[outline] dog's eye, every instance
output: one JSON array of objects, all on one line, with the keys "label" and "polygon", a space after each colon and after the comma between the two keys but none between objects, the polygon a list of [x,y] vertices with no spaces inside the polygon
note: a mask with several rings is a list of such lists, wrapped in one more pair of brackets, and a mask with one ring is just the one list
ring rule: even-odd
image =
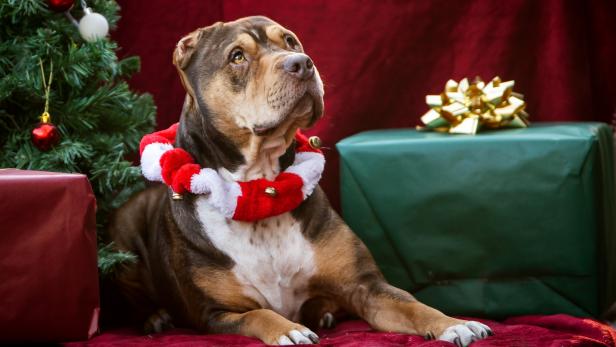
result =
[{"label": "dog's eye", "polygon": [[286,34],[284,39],[287,45],[291,48],[295,48],[297,44],[296,40],[291,36]]},{"label": "dog's eye", "polygon": [[232,51],[230,56],[231,60],[232,63],[236,64],[240,64],[246,61],[246,59],[242,51],[240,50],[235,50],[233,51]]}]

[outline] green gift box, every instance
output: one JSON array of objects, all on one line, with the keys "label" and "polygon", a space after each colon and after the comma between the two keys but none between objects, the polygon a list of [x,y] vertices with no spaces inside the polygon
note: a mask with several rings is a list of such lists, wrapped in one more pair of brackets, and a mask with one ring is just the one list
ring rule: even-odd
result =
[{"label": "green gift box", "polygon": [[616,298],[616,248],[612,135],[611,128],[601,123],[533,123],[531,128],[489,131],[473,136],[420,132],[408,129],[369,131],[346,138],[337,144],[341,159],[341,190],[343,215],[348,224],[368,246],[384,274],[392,284],[410,291],[420,300],[449,314],[500,318],[513,315],[565,313],[580,316],[599,316]]}]

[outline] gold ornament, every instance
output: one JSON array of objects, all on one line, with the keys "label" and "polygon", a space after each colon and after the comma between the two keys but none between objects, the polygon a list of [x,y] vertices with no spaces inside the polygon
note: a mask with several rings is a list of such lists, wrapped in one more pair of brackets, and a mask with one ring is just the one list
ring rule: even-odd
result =
[{"label": "gold ornament", "polygon": [[264,191],[266,194],[272,197],[275,197],[277,194],[277,190],[273,187],[266,187]]},{"label": "gold ornament", "polygon": [[498,77],[494,77],[487,85],[478,76],[470,84],[467,78],[462,79],[459,83],[450,79],[446,84],[444,92],[439,95],[426,95],[426,102],[431,109],[422,116],[421,121],[425,124],[424,128],[418,125],[417,130],[431,130],[439,132],[446,132],[460,134],[476,134],[481,127],[491,129],[507,127],[516,128],[523,128],[528,126],[529,115],[524,110],[526,105],[521,94],[513,92],[514,80],[504,82]]},{"label": "gold ornament", "polygon": [[317,136],[311,136],[308,140],[308,142],[311,148],[316,149],[320,149],[322,145],[322,143],[319,137]]},{"label": "gold ornament", "polygon": [[41,123],[50,123],[51,118],[50,114],[46,111],[45,111],[41,114],[40,119]]}]

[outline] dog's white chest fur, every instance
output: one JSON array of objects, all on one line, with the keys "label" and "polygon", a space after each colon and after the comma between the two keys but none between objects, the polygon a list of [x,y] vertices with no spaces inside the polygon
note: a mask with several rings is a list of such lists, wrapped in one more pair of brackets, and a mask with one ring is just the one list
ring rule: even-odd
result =
[{"label": "dog's white chest fur", "polygon": [[300,222],[296,221],[289,212],[253,223],[230,220],[226,219],[203,198],[198,198],[196,202],[197,214],[201,222],[203,230],[215,246],[232,258],[235,263],[232,271],[244,288],[244,294],[258,302],[262,307],[271,309],[291,320],[298,320],[300,307],[308,297],[308,281],[315,272],[314,252],[310,243],[302,234]]}]

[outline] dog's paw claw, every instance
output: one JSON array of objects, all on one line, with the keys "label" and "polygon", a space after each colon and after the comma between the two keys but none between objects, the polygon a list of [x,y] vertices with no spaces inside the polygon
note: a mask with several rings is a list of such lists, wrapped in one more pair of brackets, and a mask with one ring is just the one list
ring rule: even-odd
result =
[{"label": "dog's paw claw", "polygon": [[319,343],[319,339],[318,335],[317,335],[313,332],[309,330],[307,335],[309,339],[310,339],[313,344],[317,344]]},{"label": "dog's paw claw", "polygon": [[486,325],[475,321],[470,321],[465,323],[465,324],[474,334],[479,339],[483,339],[489,336],[492,336],[493,334],[492,330]]},{"label": "dog's paw claw", "polygon": [[165,309],[161,309],[149,316],[144,325],[144,332],[147,334],[155,333],[159,333],[165,330],[174,328],[171,317]]},{"label": "dog's paw claw", "polygon": [[428,332],[424,337],[425,340],[434,340],[435,338],[434,334],[432,332]]},{"label": "dog's paw claw", "polygon": [[484,324],[474,321],[468,321],[461,324],[455,325],[448,328],[439,336],[439,340],[447,341],[453,343],[459,347],[465,347],[470,345],[474,341],[486,338],[488,336],[494,335],[493,334],[492,330]]},{"label": "dog's paw claw", "polygon": [[336,323],[335,318],[332,313],[328,312],[326,312],[320,320],[319,323],[319,328],[321,328],[330,329],[334,327],[335,323]]},{"label": "dog's paw claw", "polygon": [[288,345],[311,344],[318,344],[319,340],[318,336],[310,330],[306,328],[300,330],[294,329],[290,331],[286,335],[282,335],[278,340],[278,345]]}]

